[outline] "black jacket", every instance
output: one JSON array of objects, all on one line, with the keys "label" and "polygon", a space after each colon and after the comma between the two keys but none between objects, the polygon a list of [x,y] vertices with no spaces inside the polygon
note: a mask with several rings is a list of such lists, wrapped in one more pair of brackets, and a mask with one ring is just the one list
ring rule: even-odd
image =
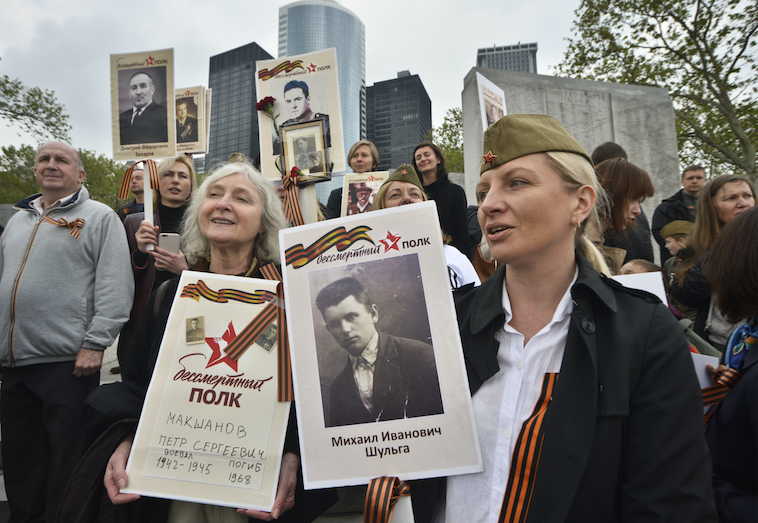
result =
[{"label": "black jacket", "polygon": [[699,335],[708,342],[709,340],[706,325],[711,299],[711,286],[704,272],[704,265],[707,261],[709,253],[705,253],[689,271],[681,283],[675,278],[671,284],[670,293],[673,297],[687,307],[693,309],[697,309],[697,315],[692,328]]},{"label": "black jacket", "polygon": [[[574,303],[563,362],[544,425],[545,434],[526,521],[579,522],[649,521],[716,522],[709,456],[702,432],[702,398],[686,342],[673,316],[659,300],[648,293],[628,289],[596,272],[585,258],[577,254],[578,278],[571,290]],[[453,292],[471,392],[475,394],[485,381],[499,372],[495,334],[503,325],[502,289],[505,265],[479,287],[468,286]],[[418,522],[429,521],[434,490],[427,481],[417,489],[414,504]]]},{"label": "black jacket", "polygon": [[453,238],[450,244],[471,259],[473,255],[469,240],[467,209],[467,202],[465,192],[461,187],[450,182],[447,171],[438,170],[438,179],[429,185],[423,187],[429,199],[436,202],[441,229]]},{"label": "black jacket", "polygon": [[672,256],[665,246],[665,239],[661,237],[661,231],[664,226],[673,221],[680,220],[693,222],[689,208],[685,203],[683,197],[683,188],[671,197],[663,200],[656,209],[653,216],[652,227],[652,232],[655,239],[659,243],[661,258],[661,264]]},{"label": "black jacket", "polygon": [[755,522],[758,515],[758,364],[758,349],[752,348],[745,356],[739,369],[743,376],[721,401],[706,430],[706,440],[713,457],[713,484],[719,517],[725,522]]}]

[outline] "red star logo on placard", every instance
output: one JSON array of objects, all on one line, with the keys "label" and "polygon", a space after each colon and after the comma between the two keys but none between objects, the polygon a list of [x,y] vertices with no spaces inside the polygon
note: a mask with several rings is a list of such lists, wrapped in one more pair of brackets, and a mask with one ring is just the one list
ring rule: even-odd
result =
[{"label": "red star logo on placard", "polygon": [[146,60],[145,59],[146,65],[152,66],[154,61],[153,57],[150,54]]},{"label": "red star logo on placard", "polygon": [[206,337],[205,340],[207,344],[211,347],[213,351],[206,368],[216,365],[220,363],[225,363],[236,372],[237,370],[237,362],[224,353],[223,349],[233,341],[237,337],[232,322],[230,321],[227,329],[223,336],[219,337]]},{"label": "red star logo on placard", "polygon": [[185,92],[185,96],[189,96],[191,94],[189,90],[186,90]]},{"label": "red star logo on placard", "polygon": [[312,62],[308,68],[309,72],[316,72],[316,64],[315,66]]},{"label": "red star logo on placard", "polygon": [[388,231],[386,240],[379,240],[382,245],[383,245],[385,249],[384,251],[385,253],[392,249],[399,251],[397,244],[401,238],[398,234],[397,236],[393,235],[390,231]]},{"label": "red star logo on placard", "polygon": [[483,156],[484,162],[482,163],[486,164],[489,164],[494,165],[494,161],[497,157],[498,156],[492,154],[489,150],[487,154]]}]

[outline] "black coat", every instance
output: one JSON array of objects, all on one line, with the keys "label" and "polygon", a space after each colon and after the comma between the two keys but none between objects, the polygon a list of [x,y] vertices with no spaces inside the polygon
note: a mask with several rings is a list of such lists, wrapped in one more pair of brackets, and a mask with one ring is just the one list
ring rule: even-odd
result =
[{"label": "black coat", "polygon": [[[577,254],[579,276],[571,291],[574,300],[564,357],[544,426],[545,435],[526,521],[581,522],[647,521],[716,522],[709,454],[702,434],[702,398],[686,342],[673,316],[659,300],[648,293],[628,289],[596,272],[584,257]],[[503,325],[502,289],[505,265],[479,287],[468,286],[454,292],[462,343],[471,392],[475,394],[485,381],[499,372],[495,334]],[[416,488],[414,506],[418,522],[429,520],[434,488],[427,481]]]},{"label": "black coat", "polygon": [[721,401],[706,430],[706,440],[712,454],[713,464],[713,484],[719,517],[725,522],[755,522],[758,517],[758,364],[758,349],[753,348],[745,356],[739,369],[743,376]]},{"label": "black coat", "polygon": [[446,171],[438,171],[438,179],[434,182],[423,187],[430,200],[435,200],[437,207],[441,229],[452,238],[450,243],[471,260],[473,256],[469,239],[467,208],[467,200],[463,188],[451,182]]}]

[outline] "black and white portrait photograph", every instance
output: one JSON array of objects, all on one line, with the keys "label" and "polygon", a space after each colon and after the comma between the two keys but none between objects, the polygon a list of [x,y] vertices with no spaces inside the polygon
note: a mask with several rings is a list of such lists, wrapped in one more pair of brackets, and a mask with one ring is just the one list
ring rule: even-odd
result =
[{"label": "black and white portrait photograph", "polygon": [[119,119],[120,139],[121,145],[156,143],[164,143],[169,141],[166,75],[166,67],[154,67],[150,68],[118,70]]},{"label": "black and white portrait photograph", "polygon": [[362,262],[308,273],[325,422],[325,427],[331,427],[387,421],[443,414],[444,412],[419,262],[417,254]]},{"label": "black and white portrait photograph", "polygon": [[178,143],[186,143],[197,142],[199,139],[198,114],[198,106],[193,96],[176,98],[176,138]]},{"label": "black and white portrait photograph", "polygon": [[261,347],[265,350],[269,352],[273,350],[277,343],[277,327],[276,323],[272,323],[255,339],[255,343]]},{"label": "black and white portrait photograph", "polygon": [[197,344],[205,342],[205,319],[203,315],[186,319],[186,344]]}]

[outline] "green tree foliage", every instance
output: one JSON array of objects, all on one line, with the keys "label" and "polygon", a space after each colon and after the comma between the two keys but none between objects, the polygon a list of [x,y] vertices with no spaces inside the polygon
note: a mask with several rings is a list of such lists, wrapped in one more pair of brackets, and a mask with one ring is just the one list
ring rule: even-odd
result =
[{"label": "green tree foliage", "polygon": [[[1,147],[0,164],[0,203],[7,203],[14,204],[26,197],[39,191],[34,172],[36,157],[36,149],[27,145],[23,145],[17,148],[13,146]],[[84,182],[92,199],[102,202],[114,209],[123,205],[123,201],[118,200],[117,196],[125,169],[123,165],[113,161],[104,155],[98,155],[92,151],[79,149],[87,175]]]},{"label": "green tree foliage", "polygon": [[79,149],[87,175],[83,183],[87,188],[92,199],[103,203],[109,206],[115,210],[126,203],[117,197],[126,168],[122,165],[112,160],[108,157],[104,155],[98,155],[93,151]]},{"label": "green tree foliage", "polygon": [[7,204],[14,204],[26,197],[39,191],[35,176],[34,169],[36,154],[36,148],[26,145],[22,145],[18,147],[10,146],[0,148],[2,152],[0,156],[0,203]]},{"label": "green tree foliage", "polygon": [[447,111],[442,125],[431,130],[431,141],[440,148],[445,158],[447,170],[450,172],[464,173],[463,134],[462,110],[458,108],[454,108]]},{"label": "green tree foliage", "polygon": [[0,119],[5,119],[8,126],[18,125],[22,130],[28,132],[38,143],[50,138],[68,141],[68,134],[71,129],[64,106],[58,102],[53,91],[43,90],[36,87],[27,87],[18,79],[12,79],[6,75],[0,77]]},{"label": "green tree foliage", "polygon": [[561,74],[571,77],[659,87],[667,89],[674,102],[681,164],[703,163],[711,167],[715,174],[726,172],[744,173],[756,181],[756,144],[758,140],[758,66],[756,62],[758,26],[758,2],[754,0],[582,0],[565,56],[558,69]]}]

